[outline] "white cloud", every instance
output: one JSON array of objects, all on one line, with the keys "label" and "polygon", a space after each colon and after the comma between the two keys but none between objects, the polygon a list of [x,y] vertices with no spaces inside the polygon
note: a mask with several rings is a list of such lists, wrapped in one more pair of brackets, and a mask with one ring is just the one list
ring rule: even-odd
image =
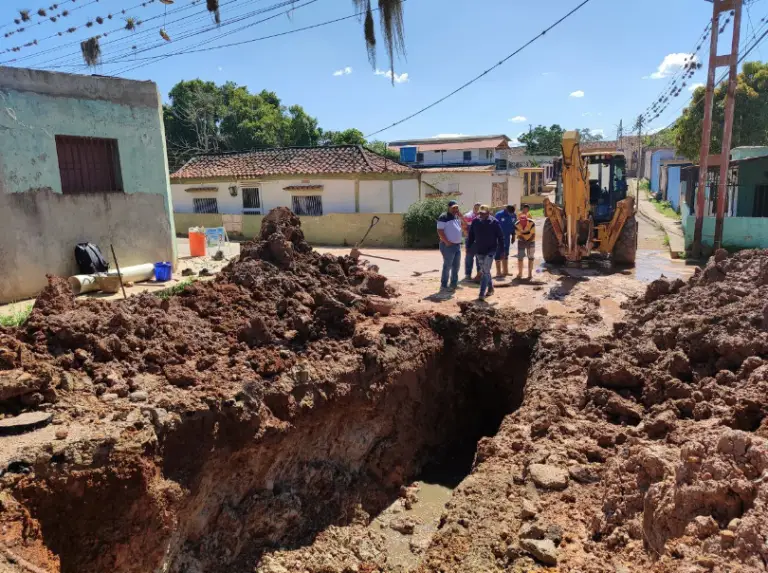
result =
[{"label": "white cloud", "polygon": [[446,133],[442,134],[438,134],[432,137],[435,139],[440,139],[455,138],[462,137],[466,136],[466,134],[460,133]]},{"label": "white cloud", "polygon": [[[649,76],[644,76],[643,79],[652,79],[654,80],[663,79],[672,75],[684,67],[689,62],[687,61],[693,54],[685,53],[670,53],[664,57],[662,63],[658,66],[657,70]],[[698,63],[698,57],[693,55],[694,61]]]},{"label": "white cloud", "polygon": [[588,117],[593,115],[592,112],[585,112],[581,114],[583,118],[584,117]]},{"label": "white cloud", "polygon": [[553,72],[542,72],[541,76],[546,76],[553,75]]},{"label": "white cloud", "polygon": [[[399,84],[400,83],[404,83],[409,81],[409,73],[404,73],[400,74],[394,73],[394,82]],[[377,69],[374,73],[378,76],[383,76],[389,79],[393,79],[393,75],[390,70],[384,71]]]},{"label": "white cloud", "polygon": [[585,92],[581,90],[576,90],[578,91],[571,92],[569,97],[578,98],[583,98],[585,94]]},{"label": "white cloud", "polygon": [[701,87],[705,87],[705,84],[703,83],[694,83],[687,89],[690,91],[695,91],[696,88]]},{"label": "white cloud", "polygon": [[594,129],[590,130],[591,134],[595,135],[599,135],[604,136],[605,134],[603,129]]},{"label": "white cloud", "polygon": [[342,69],[338,70],[333,73],[333,76],[339,77],[340,76],[352,74],[353,70],[352,68],[348,66]]},{"label": "white cloud", "polygon": [[222,66],[218,66],[218,71],[223,71],[223,67]]},{"label": "white cloud", "polygon": [[521,123],[527,121],[527,117],[519,115],[509,119],[510,122],[517,123]]}]

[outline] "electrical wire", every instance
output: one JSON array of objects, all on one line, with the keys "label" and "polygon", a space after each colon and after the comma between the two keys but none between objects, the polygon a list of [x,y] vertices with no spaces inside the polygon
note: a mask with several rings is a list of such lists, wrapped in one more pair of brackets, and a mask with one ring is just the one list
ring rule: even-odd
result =
[{"label": "electrical wire", "polygon": [[462,91],[505,63],[549,32],[578,11],[592,0],[583,0],[581,3],[530,40],[498,62],[445,96],[426,106],[414,113],[383,128],[366,135],[365,138],[368,139],[403,123],[423,113],[445,101],[454,95]]}]

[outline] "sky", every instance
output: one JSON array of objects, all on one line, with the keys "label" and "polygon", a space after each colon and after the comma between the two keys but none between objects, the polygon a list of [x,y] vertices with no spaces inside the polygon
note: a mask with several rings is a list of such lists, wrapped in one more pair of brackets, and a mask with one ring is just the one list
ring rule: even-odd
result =
[{"label": "sky", "polygon": [[[404,6],[406,55],[395,60],[394,85],[387,56],[380,41],[375,67],[368,61],[361,22],[354,18],[329,25],[214,51],[205,48],[286,32],[355,14],[353,0],[295,0],[291,14],[284,13],[290,5],[258,15],[253,12],[275,6],[281,0],[220,0],[222,27],[216,27],[202,0],[177,0],[166,7],[157,0],[142,6],[142,0],[60,0],[52,11],[53,0],[3,0],[0,10],[0,52],[37,39],[38,44],[0,55],[0,63],[76,73],[111,75],[156,82],[164,100],[175,82],[197,78],[222,83],[230,80],[253,91],[274,90],[285,105],[299,104],[327,130],[358,128],[367,136],[431,104],[498,62],[576,6],[580,0],[471,0],[406,0]],[[589,129],[614,139],[620,119],[626,127],[655,100],[698,41],[711,16],[712,3],[702,0],[592,0],[553,30],[467,88],[424,113],[373,137],[385,141],[446,135],[505,134],[512,138],[539,124]],[[81,64],[79,42],[103,31],[109,35],[101,40],[103,64],[91,69]],[[659,130],[673,120],[691,96],[690,87],[705,80],[706,68],[697,72],[667,112],[648,127]],[[742,23],[742,37],[750,36],[768,14],[768,0],[752,1]],[[122,29],[128,17],[145,21],[133,32]],[[30,20],[17,26],[18,8],[31,10]],[[768,40],[748,59],[768,58]],[[207,50],[159,59],[152,57],[191,49]],[[698,56],[706,63],[709,46],[706,42]],[[163,24],[171,42],[166,42],[158,35]],[[2,36],[22,26],[26,29],[7,38]],[[730,28],[720,37],[730,43]],[[35,14],[42,7],[46,17]]]}]

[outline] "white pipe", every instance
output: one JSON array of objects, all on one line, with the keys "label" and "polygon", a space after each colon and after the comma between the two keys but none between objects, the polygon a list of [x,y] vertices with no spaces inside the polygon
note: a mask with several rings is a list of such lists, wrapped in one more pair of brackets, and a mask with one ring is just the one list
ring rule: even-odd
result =
[{"label": "white pipe", "polygon": [[[121,269],[121,273],[122,277],[125,282],[139,282],[149,280],[154,277],[154,264],[150,263],[143,264],[126,267]],[[95,275],[75,275],[68,278],[68,281],[75,295],[99,290]],[[109,276],[117,276],[117,271],[113,269],[105,273]]]}]

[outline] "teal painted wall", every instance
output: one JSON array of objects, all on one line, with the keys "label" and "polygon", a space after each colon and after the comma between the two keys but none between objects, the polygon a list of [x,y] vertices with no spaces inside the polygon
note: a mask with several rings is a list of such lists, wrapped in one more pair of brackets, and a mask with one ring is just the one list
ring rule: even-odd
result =
[{"label": "teal painted wall", "polygon": [[768,157],[763,158],[745,162],[739,165],[739,196],[737,208],[737,213],[739,217],[749,217],[753,215],[755,186],[768,184]]},{"label": "teal painted wall", "polygon": [[[768,218],[736,217],[725,217],[723,231],[723,247],[727,249],[762,248],[768,248]],[[705,217],[703,223],[702,242],[705,247],[713,248],[714,243],[715,217]],[[695,224],[695,216],[688,216],[683,218],[683,226],[685,233],[685,248],[689,249],[692,244]]]},{"label": "teal painted wall", "polygon": [[0,179],[0,192],[22,192],[45,189],[61,194],[61,184],[55,140],[56,135],[84,136],[117,139],[120,165],[125,194],[148,193],[170,196],[162,121],[159,108],[124,105],[101,100],[88,100],[37,94],[31,92],[9,91],[0,91]]}]

